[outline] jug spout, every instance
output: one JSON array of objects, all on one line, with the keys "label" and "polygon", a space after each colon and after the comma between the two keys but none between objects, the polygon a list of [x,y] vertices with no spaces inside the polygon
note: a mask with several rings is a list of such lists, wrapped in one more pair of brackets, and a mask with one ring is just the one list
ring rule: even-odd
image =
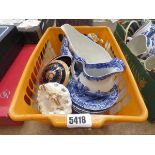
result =
[{"label": "jug spout", "polygon": [[114,58],[113,60],[107,63],[93,64],[85,64],[85,66],[83,70],[84,70],[83,73],[86,78],[90,80],[103,80],[108,77],[114,74],[118,73],[123,72],[124,68],[124,66],[125,66],[123,61],[117,58]]},{"label": "jug spout", "polygon": [[89,64],[79,61],[74,61],[71,66],[71,72],[74,79],[80,82],[85,86],[90,88],[90,92],[106,92],[110,91],[113,87],[115,83],[114,81],[115,77],[115,74],[118,73],[122,72],[124,69],[124,65],[123,61],[117,58],[114,58],[113,60],[107,63],[95,64]]},{"label": "jug spout", "polygon": [[113,60],[107,63],[95,64],[86,64],[83,66],[83,70],[82,74],[79,75],[79,81],[85,85],[85,86],[90,88],[90,92],[107,92],[111,90],[114,87],[115,83],[115,74],[122,72],[123,72],[124,68],[124,64],[123,61],[117,58],[114,58]]}]

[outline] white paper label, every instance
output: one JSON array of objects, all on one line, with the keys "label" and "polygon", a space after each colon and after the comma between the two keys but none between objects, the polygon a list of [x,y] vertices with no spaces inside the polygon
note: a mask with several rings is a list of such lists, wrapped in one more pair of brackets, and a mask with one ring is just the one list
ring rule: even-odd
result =
[{"label": "white paper label", "polygon": [[67,117],[67,127],[70,128],[85,127],[91,127],[92,125],[91,115],[89,114],[68,114]]}]

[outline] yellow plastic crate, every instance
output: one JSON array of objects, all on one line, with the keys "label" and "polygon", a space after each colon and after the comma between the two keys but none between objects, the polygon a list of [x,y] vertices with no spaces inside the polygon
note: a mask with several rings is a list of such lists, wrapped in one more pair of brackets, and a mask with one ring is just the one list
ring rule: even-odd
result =
[{"label": "yellow plastic crate", "polygon": [[[60,39],[64,33],[59,27],[50,27],[45,33],[39,42],[32,54],[26,66],[19,83],[14,96],[10,107],[9,114],[12,119],[16,121],[20,121],[33,120],[44,122],[51,124],[56,127],[67,127],[67,115],[43,115],[38,112],[35,107],[36,103],[35,99],[36,95],[36,92],[38,88],[38,83],[40,74],[39,74],[44,65],[52,58],[56,56],[60,55],[61,39]],[[129,67],[126,60],[111,31],[108,27],[93,26],[78,26],[74,27],[83,34],[94,33],[98,34],[99,38],[102,38],[104,42],[103,46],[107,50],[113,55],[121,59],[125,62],[125,71],[117,76],[115,80],[118,86],[120,93],[118,101],[106,114],[100,115],[91,115],[92,123],[92,128],[98,128],[102,127],[105,123],[116,122],[141,122],[147,120],[148,113],[145,105],[136,83]]]}]

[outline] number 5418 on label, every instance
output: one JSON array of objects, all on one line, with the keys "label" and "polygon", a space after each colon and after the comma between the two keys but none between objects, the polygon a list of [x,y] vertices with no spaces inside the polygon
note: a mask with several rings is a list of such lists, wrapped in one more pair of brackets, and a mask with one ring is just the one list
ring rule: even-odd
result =
[{"label": "number 5418 on label", "polygon": [[81,127],[91,127],[92,126],[91,115],[89,114],[68,114],[67,117],[67,126],[68,128]]}]

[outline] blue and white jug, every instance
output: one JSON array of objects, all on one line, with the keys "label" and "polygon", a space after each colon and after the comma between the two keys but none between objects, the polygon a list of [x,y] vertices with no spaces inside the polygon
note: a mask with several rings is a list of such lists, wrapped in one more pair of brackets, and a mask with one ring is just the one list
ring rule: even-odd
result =
[{"label": "blue and white jug", "polygon": [[77,31],[76,29],[68,24],[66,24],[62,26],[61,27],[64,32],[66,37],[64,37],[61,50],[63,55],[68,55],[73,58],[72,59],[71,69],[71,73],[74,79],[78,82],[89,88],[89,91],[94,93],[99,92],[106,92],[110,91],[113,87],[115,83],[114,82],[115,74],[118,73],[123,72],[124,68],[124,64],[123,61],[117,58],[112,58],[108,52],[101,46],[94,42],[86,36]]}]

